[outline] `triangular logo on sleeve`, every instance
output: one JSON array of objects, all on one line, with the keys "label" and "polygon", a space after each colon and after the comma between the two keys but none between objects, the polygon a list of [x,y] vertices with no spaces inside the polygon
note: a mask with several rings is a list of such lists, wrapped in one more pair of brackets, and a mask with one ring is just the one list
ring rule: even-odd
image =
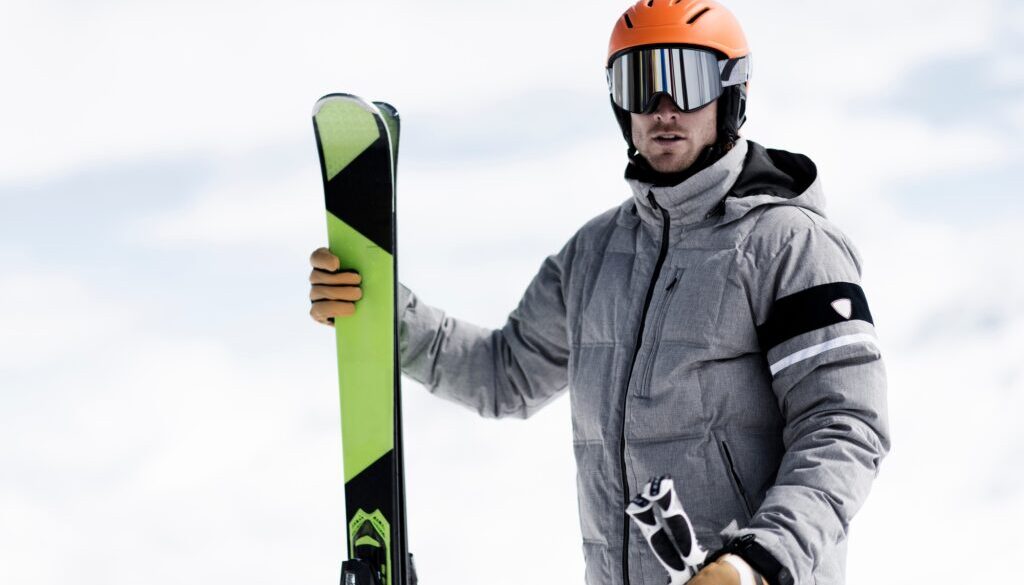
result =
[{"label": "triangular logo on sleeve", "polygon": [[832,308],[841,316],[845,319],[850,319],[852,315],[852,301],[848,298],[840,298],[831,303]]}]

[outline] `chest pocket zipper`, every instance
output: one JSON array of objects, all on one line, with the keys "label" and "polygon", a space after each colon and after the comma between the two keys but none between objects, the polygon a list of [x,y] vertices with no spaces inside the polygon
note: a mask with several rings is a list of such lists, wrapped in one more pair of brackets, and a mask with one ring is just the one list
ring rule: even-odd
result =
[{"label": "chest pocket zipper", "polygon": [[684,268],[677,268],[665,288],[665,293],[652,322],[652,332],[654,336],[650,345],[647,349],[641,379],[634,392],[634,396],[642,398],[649,398],[654,359],[659,347],[664,323],[670,304],[679,285],[679,281],[684,272]]}]

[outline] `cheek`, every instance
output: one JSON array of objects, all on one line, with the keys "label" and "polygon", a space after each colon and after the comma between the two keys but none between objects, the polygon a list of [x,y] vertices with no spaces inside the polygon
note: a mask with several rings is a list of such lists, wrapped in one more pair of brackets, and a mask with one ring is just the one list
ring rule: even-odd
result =
[{"label": "cheek", "polygon": [[704,127],[705,136],[708,138],[708,142],[713,142],[717,134],[717,107],[714,106],[707,108],[707,114],[704,121],[705,122]]},{"label": "cheek", "polygon": [[640,141],[643,134],[642,131],[642,127],[641,123],[637,120],[637,116],[634,114],[632,114],[630,128],[631,126],[631,133],[632,139],[634,144],[638,144]]}]

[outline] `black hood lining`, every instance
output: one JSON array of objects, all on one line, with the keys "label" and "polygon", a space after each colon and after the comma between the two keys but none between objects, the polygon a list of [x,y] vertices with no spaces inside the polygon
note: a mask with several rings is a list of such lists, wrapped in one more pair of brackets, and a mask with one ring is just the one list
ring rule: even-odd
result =
[{"label": "black hood lining", "polygon": [[755,142],[748,140],[748,150],[743,168],[728,196],[739,198],[763,194],[769,194],[788,199],[794,198],[805,192],[817,177],[817,168],[811,159],[804,155],[776,149],[768,149]]}]

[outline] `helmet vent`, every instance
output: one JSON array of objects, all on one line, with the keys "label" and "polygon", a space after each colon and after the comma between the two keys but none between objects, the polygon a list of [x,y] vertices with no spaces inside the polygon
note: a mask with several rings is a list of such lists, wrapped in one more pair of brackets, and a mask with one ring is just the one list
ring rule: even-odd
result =
[{"label": "helmet vent", "polygon": [[712,9],[710,7],[706,7],[687,21],[687,24],[692,25],[700,18]]},{"label": "helmet vent", "polygon": [[628,28],[632,29],[633,28],[633,24],[630,19],[628,15],[629,14],[625,14],[624,13],[623,18],[627,27]]}]

